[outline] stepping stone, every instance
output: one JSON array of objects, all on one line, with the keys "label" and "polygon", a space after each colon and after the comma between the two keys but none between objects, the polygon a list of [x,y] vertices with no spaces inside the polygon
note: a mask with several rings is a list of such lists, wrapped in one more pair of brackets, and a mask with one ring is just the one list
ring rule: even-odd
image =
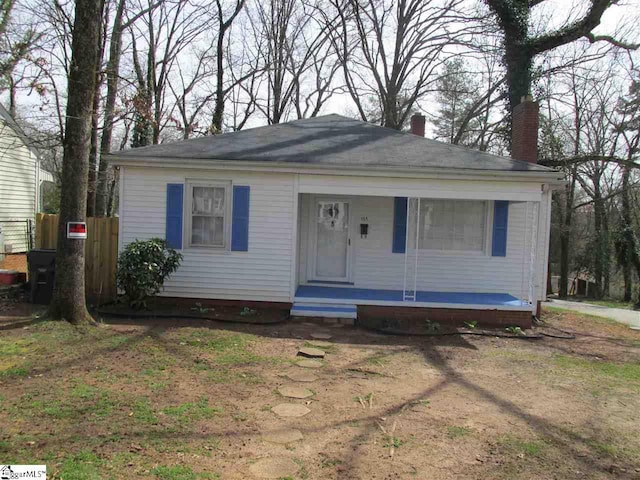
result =
[{"label": "stepping stone", "polygon": [[307,359],[306,359],[296,362],[296,366],[297,365],[304,368],[321,368],[323,365],[323,363],[317,360]]},{"label": "stepping stone", "polygon": [[333,344],[331,342],[319,340],[308,340],[306,343],[315,347],[321,347],[319,348],[327,347],[331,347]]},{"label": "stepping stone", "polygon": [[286,444],[295,442],[303,439],[303,434],[299,430],[293,429],[282,429],[266,433],[262,436],[263,440],[273,443],[282,444]]},{"label": "stepping stone", "polygon": [[304,399],[313,396],[313,392],[310,390],[302,387],[294,386],[282,386],[278,388],[278,391],[282,396],[286,397],[300,399]]},{"label": "stepping stone", "polygon": [[320,332],[313,332],[310,334],[311,338],[319,340],[328,340],[332,338],[332,335],[328,333]]},{"label": "stepping stone", "polygon": [[307,371],[302,371],[298,370],[284,375],[291,380],[298,382],[312,382],[317,381],[318,377]]},{"label": "stepping stone", "polygon": [[323,358],[325,357],[325,353],[324,351],[317,348],[311,347],[303,347],[298,350],[298,355],[310,358]]},{"label": "stepping stone", "polygon": [[274,406],[271,410],[280,417],[300,417],[308,414],[311,410],[303,405],[286,403],[285,403]]},{"label": "stepping stone", "polygon": [[293,460],[286,458],[265,458],[258,461],[249,467],[251,474],[260,479],[278,479],[292,477],[297,473],[299,467]]}]

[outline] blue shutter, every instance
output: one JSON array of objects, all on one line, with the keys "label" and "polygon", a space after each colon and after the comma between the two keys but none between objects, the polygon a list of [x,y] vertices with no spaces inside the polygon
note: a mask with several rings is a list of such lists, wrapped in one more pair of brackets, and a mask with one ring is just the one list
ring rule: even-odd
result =
[{"label": "blue shutter", "polygon": [[492,252],[492,256],[506,256],[507,244],[508,219],[509,203],[508,201],[494,201],[494,208],[493,231]]},{"label": "blue shutter", "polygon": [[394,202],[394,216],[393,239],[392,253],[405,253],[406,249],[406,237],[407,215],[407,197],[395,197]]},{"label": "blue shutter", "polygon": [[184,184],[167,184],[166,199],[166,234],[165,236],[168,246],[175,249],[182,249],[182,232],[183,202]]},{"label": "blue shutter", "polygon": [[233,186],[233,201],[232,206],[233,210],[231,251],[248,251],[249,219],[250,186]]}]

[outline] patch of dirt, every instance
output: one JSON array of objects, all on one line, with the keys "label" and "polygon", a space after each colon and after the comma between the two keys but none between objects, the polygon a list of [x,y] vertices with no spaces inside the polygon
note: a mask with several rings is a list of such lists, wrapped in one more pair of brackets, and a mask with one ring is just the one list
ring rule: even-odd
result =
[{"label": "patch of dirt", "polygon": [[[527,479],[638,478],[640,465],[640,425],[638,421],[640,378],[635,379],[633,367],[640,359],[640,332],[575,315],[551,313],[544,315],[549,327],[572,332],[576,340],[545,338],[531,343],[507,338],[472,336],[415,337],[386,335],[351,327],[332,330],[320,368],[308,370],[295,366],[297,352],[319,325],[288,322],[271,325],[230,324],[211,320],[176,318],[137,319],[107,318],[105,326],[79,331],[66,324],[45,323],[0,332],[0,422],[5,426],[0,434],[0,457],[14,462],[47,464],[54,478],[69,477],[77,464],[76,478],[86,478],[94,470],[97,478],[157,478],[157,468],[178,466],[193,472],[193,478],[252,479],[285,474],[297,479],[439,479],[480,478]],[[293,384],[287,373],[298,371],[313,374],[316,380],[297,384],[312,391],[314,396],[302,399],[283,398],[277,389]],[[280,418],[271,409],[286,402],[310,409],[305,416]],[[293,442],[277,443],[265,440],[283,431],[297,431]],[[606,360],[612,366],[601,371],[590,366]]]},{"label": "patch of dirt", "polygon": [[551,327],[551,331],[556,328],[556,333],[568,333],[576,337],[574,341],[567,342],[560,340],[549,339],[544,345],[551,345],[560,352],[588,358],[597,358],[608,361],[617,362],[640,362],[640,331],[634,330],[622,324],[607,319],[594,317],[586,317],[578,313],[568,312],[546,311],[544,316],[545,324]]},{"label": "patch of dirt", "polygon": [[97,313],[103,315],[121,316],[127,318],[174,318],[207,319],[228,322],[256,324],[271,324],[286,321],[289,317],[289,312],[281,308],[259,308],[219,305],[207,305],[197,302],[190,304],[169,304],[165,302],[157,302],[150,301],[145,309],[133,309],[124,303],[114,303],[97,308]]}]

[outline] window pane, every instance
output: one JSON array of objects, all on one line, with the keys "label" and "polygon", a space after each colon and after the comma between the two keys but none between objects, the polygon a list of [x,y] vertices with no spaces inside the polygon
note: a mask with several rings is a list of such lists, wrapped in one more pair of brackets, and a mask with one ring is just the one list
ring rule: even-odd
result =
[{"label": "window pane", "polygon": [[213,217],[199,216],[193,216],[192,221],[192,244],[199,245],[213,245],[213,232],[214,228]]},{"label": "window pane", "polygon": [[194,216],[192,218],[192,233],[191,242],[193,245],[224,246],[224,217],[200,216]]},{"label": "window pane", "polygon": [[486,201],[439,200],[421,199],[420,249],[434,250],[469,251],[482,251],[484,247],[485,229]]},{"label": "window pane", "polygon": [[225,206],[225,189],[222,187],[209,187],[193,186],[193,192],[192,213],[198,215],[223,215]]},{"label": "window pane", "polygon": [[213,222],[214,226],[213,233],[213,245],[223,245],[224,241],[224,217],[213,217]]},{"label": "window pane", "polygon": [[225,187],[203,186],[192,186],[192,208],[191,241],[191,245],[210,246],[218,246],[222,247],[225,245],[224,236],[226,192]]}]

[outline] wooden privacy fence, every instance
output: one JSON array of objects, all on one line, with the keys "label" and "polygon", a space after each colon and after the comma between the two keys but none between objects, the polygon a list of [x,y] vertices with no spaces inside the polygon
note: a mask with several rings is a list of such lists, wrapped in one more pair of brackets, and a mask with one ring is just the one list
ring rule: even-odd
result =
[{"label": "wooden privacy fence", "polygon": [[[118,251],[118,217],[91,217],[86,219],[87,227],[87,238],[85,242],[85,282],[87,298],[100,304],[114,299],[117,293],[116,284],[116,270]],[[57,244],[58,226],[58,215],[38,213],[36,217],[36,232],[35,247],[39,249],[55,249]]]}]

